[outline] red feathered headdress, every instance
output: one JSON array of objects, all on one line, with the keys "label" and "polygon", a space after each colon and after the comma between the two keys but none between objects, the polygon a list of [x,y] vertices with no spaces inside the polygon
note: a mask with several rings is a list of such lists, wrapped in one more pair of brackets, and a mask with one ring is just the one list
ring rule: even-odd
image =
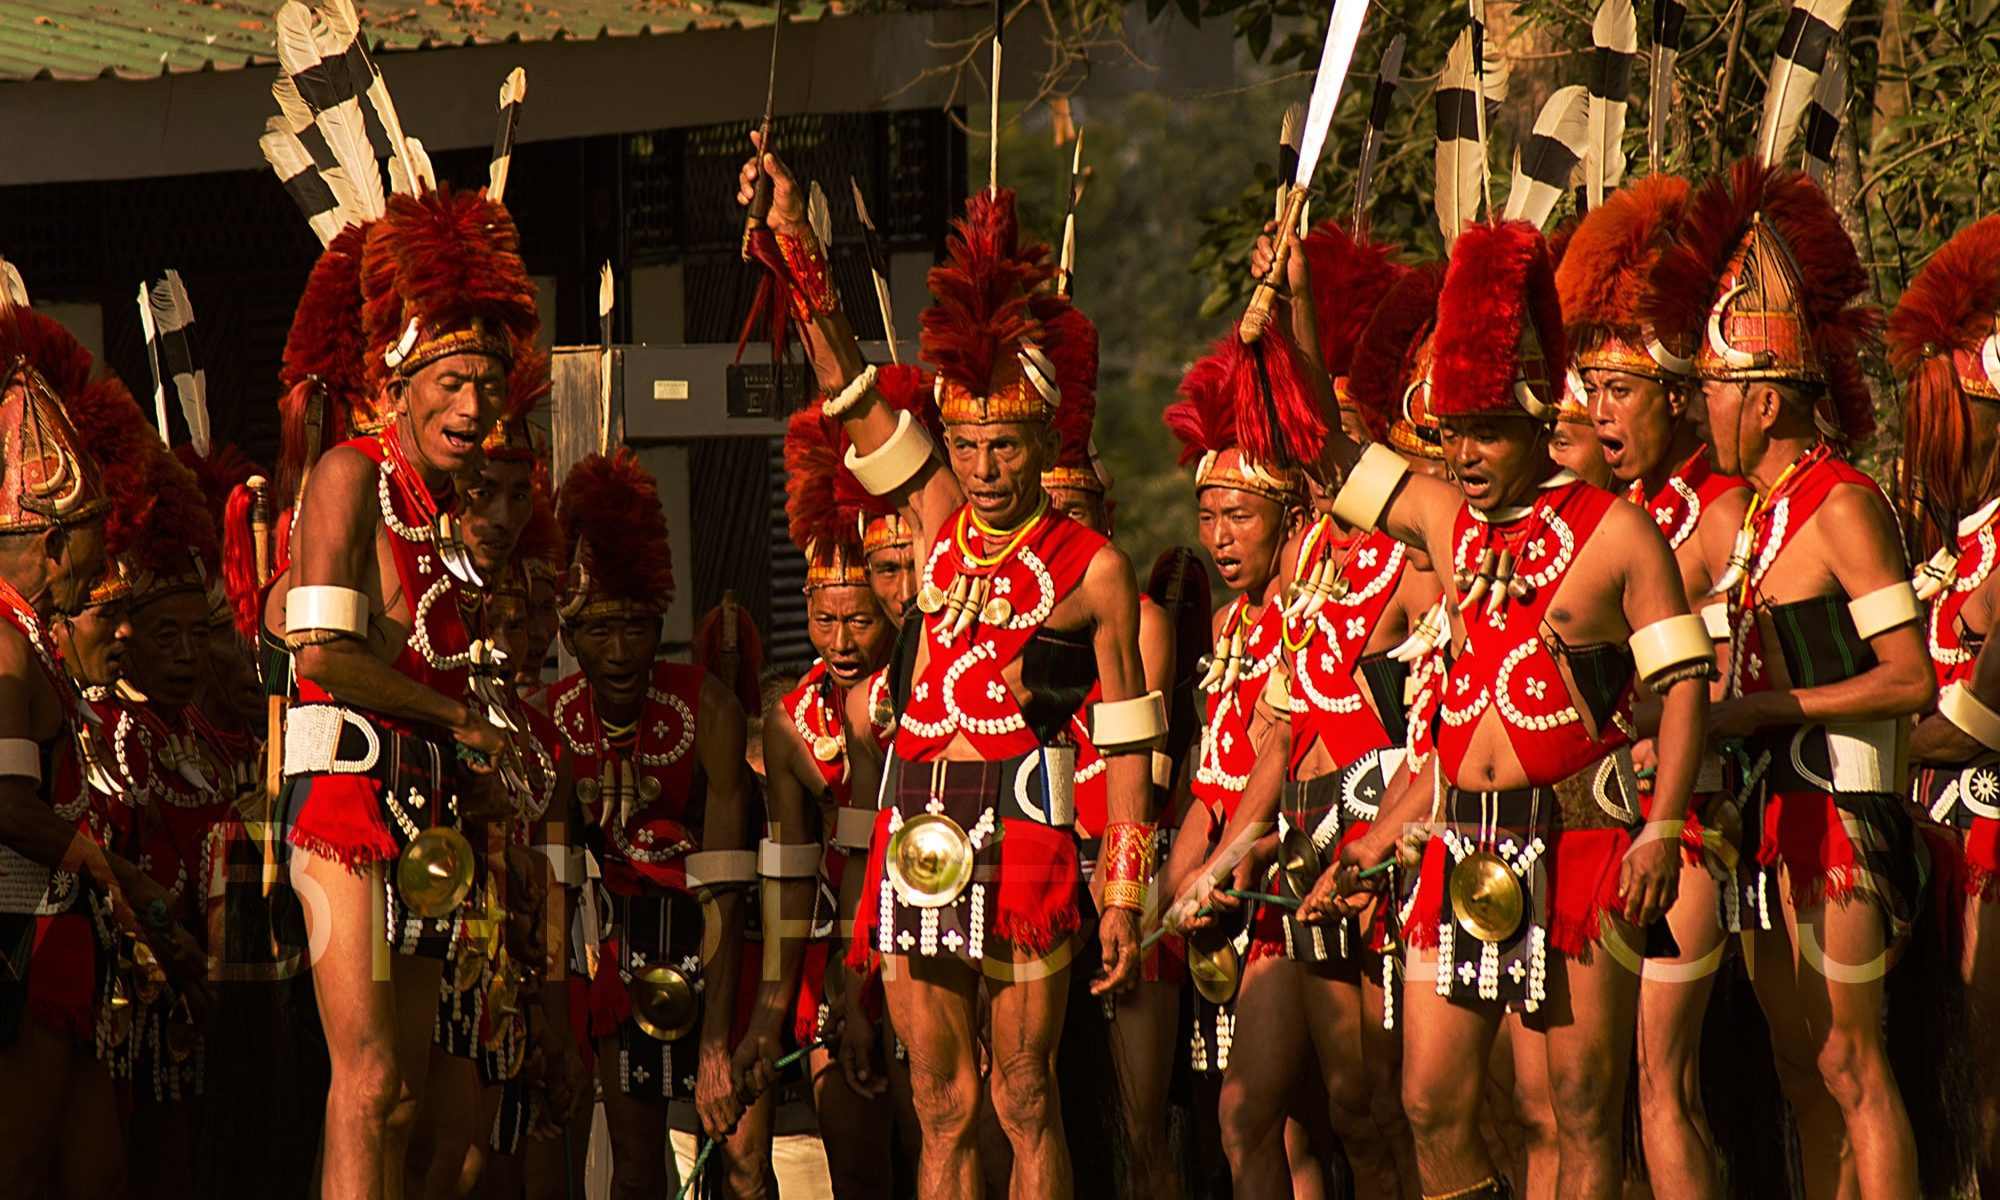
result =
[{"label": "red feathered headdress", "polygon": [[537,462],[543,457],[530,423],[530,416],[548,396],[552,387],[549,355],[528,339],[517,343],[513,362],[508,372],[507,393],[500,417],[482,444],[488,459],[516,462]]},{"label": "red feathered headdress", "polygon": [[1430,399],[1437,416],[1523,415],[1546,420],[1555,418],[1569,362],[1548,243],[1539,229],[1524,221],[1505,221],[1471,225],[1455,240],[1439,299]]},{"label": "red feathered headdress", "polygon": [[1442,458],[1435,421],[1429,407],[1432,335],[1444,272],[1442,264],[1429,263],[1408,270],[1379,301],[1357,341],[1351,363],[1348,394],[1354,408],[1359,412],[1372,435],[1403,453],[1433,459]]},{"label": "red feathered headdress", "polygon": [[1966,461],[1971,438],[1969,397],[2000,402],[2000,274],[2000,216],[1988,216],[1962,230],[1934,254],[1903,293],[1887,324],[1886,343],[1890,363],[1904,383],[1904,435],[1901,486],[1905,503],[1913,508],[1919,496],[1939,515],[1952,520],[1964,515],[1978,497],[1965,495],[1966,488],[1989,464]]},{"label": "red feathered headdress", "polygon": [[1052,324],[1069,303],[1051,292],[1035,294],[1053,275],[1055,269],[1045,244],[1021,245],[1013,191],[1001,188],[995,195],[981,190],[967,199],[965,211],[947,241],[947,259],[930,270],[928,281],[933,301],[921,317],[921,352],[936,370],[937,407],[945,425],[1047,421],[1061,400],[1053,362],[1059,351],[1049,343],[1069,332]]},{"label": "red feathered headdress", "polygon": [[1105,495],[1112,481],[1097,456],[1092,435],[1096,405],[1099,346],[1096,326],[1079,310],[1066,304],[1046,326],[1057,334],[1047,340],[1047,353],[1055,369],[1061,400],[1051,420],[1059,441],[1056,464],[1041,475],[1044,489],[1068,489]]},{"label": "red feathered headdress", "polygon": [[0,532],[23,532],[88,523],[106,512],[110,502],[67,406],[88,402],[99,389],[126,397],[124,386],[111,376],[92,381],[92,357],[61,324],[28,308],[0,303],[0,404]]},{"label": "red feathered headdress", "polygon": [[1349,394],[1353,364],[1360,338],[1380,302],[1409,270],[1393,261],[1398,247],[1387,243],[1357,242],[1340,222],[1328,220],[1315,227],[1301,244],[1309,265],[1314,310],[1321,360],[1333,382],[1337,399],[1343,408],[1353,407]]},{"label": "red feathered headdress", "polygon": [[79,448],[94,465],[111,504],[104,525],[105,553],[110,566],[90,594],[90,604],[100,604],[131,595],[130,567],[126,557],[152,524],[151,513],[159,498],[152,489],[153,459],[166,453],[156,430],[120,381],[108,377],[84,386],[65,407],[79,434]]},{"label": "red feathered headdress", "polygon": [[1859,365],[1859,353],[1880,324],[1878,311],[1853,302],[1868,288],[1868,276],[1838,216],[1817,184],[1800,172],[1763,166],[1747,159],[1704,185],[1688,205],[1677,242],[1656,264],[1641,312],[1658,328],[1705,330],[1694,357],[1701,378],[1740,381],[1770,380],[1825,387],[1825,399],[1814,412],[1823,432],[1855,443],[1875,430],[1871,399]]},{"label": "red feathered headdress", "polygon": [[517,343],[532,340],[538,326],[534,286],[520,257],[517,231],[506,209],[477,190],[459,192],[444,186],[415,197],[400,194],[389,197],[384,217],[368,228],[361,273],[367,378],[374,392],[396,375],[410,377],[432,362],[462,352],[489,354],[511,363]]},{"label": "red feathered headdress", "polygon": [[145,455],[137,474],[150,499],[132,542],[121,559],[131,579],[133,604],[143,604],[181,592],[205,592],[218,573],[220,550],[215,517],[195,475],[156,441],[151,453]]},{"label": "red feathered headdress", "polygon": [[611,455],[594,454],[577,463],[566,476],[556,501],[557,516],[570,566],[559,601],[564,621],[575,621],[599,606],[664,611],[673,598],[674,588],[668,530],[656,484],[630,448],[621,448]]},{"label": "red feathered headdress", "polygon": [[806,589],[842,586],[867,586],[869,581],[861,541],[872,498],[842,463],[843,443],[838,421],[826,416],[818,403],[791,416],[784,446],[786,481],[786,510],[789,534],[807,558]]},{"label": "red feathered headdress", "polygon": [[1555,273],[1565,325],[1577,369],[1607,369],[1669,381],[1692,374],[1693,328],[1653,328],[1642,313],[1652,274],[1660,258],[1673,244],[1692,190],[1685,178],[1657,173],[1616,191],[1581,221]]},{"label": "red feathered headdress", "polygon": [[195,452],[191,444],[184,443],[173,448],[176,459],[194,475],[217,528],[220,544],[220,578],[209,579],[212,604],[211,623],[217,627],[233,623],[246,638],[255,639],[261,600],[251,517],[254,499],[247,481],[264,473],[233,442],[214,445],[206,458]]},{"label": "red feathered headdress", "polygon": [[1286,507],[1303,502],[1305,484],[1296,463],[1316,458],[1327,431],[1322,417],[1316,424],[1318,440],[1309,453],[1279,432],[1286,424],[1276,410],[1278,395],[1305,396],[1304,365],[1282,322],[1271,322],[1258,342],[1245,345],[1232,329],[1182,377],[1178,400],[1162,414],[1166,425],[1182,443],[1181,464],[1195,461],[1195,488],[1226,487],[1263,495]]}]

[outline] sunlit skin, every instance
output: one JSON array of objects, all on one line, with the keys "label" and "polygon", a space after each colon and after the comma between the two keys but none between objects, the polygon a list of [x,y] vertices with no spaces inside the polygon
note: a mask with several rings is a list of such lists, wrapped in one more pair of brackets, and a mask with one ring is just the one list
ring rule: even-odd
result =
[{"label": "sunlit skin", "polygon": [[1470,507],[1485,512],[1532,503],[1537,486],[1556,470],[1548,452],[1549,424],[1523,416],[1484,415],[1442,418],[1440,428],[1444,460]]},{"label": "sunlit skin", "polygon": [[851,586],[812,588],[808,594],[807,611],[809,640],[839,686],[854,687],[885,660],[894,637],[894,626],[885,616],[872,590]]},{"label": "sunlit skin", "polygon": [[870,588],[883,610],[892,620],[899,623],[917,591],[917,574],[912,544],[906,543],[882,547],[868,553],[866,559]]},{"label": "sunlit skin", "polygon": [[423,368],[408,381],[391,385],[404,404],[404,450],[439,473],[455,474],[476,465],[484,455],[480,445],[498,418],[506,393],[506,366],[500,359],[486,354],[467,353],[448,356]]},{"label": "sunlit skin", "polygon": [[563,640],[591,685],[595,709],[601,719],[623,722],[636,717],[647,692],[662,631],[662,620],[659,613],[634,607],[587,614],[563,629]]},{"label": "sunlit skin", "polygon": [[194,700],[201,683],[201,668],[208,650],[207,599],[200,591],[182,590],[133,607],[131,621],[133,635],[126,654],[125,673],[135,686],[155,703],[168,709],[180,709]]},{"label": "sunlit skin", "polygon": [[1627,484],[1643,479],[1649,492],[1656,489],[1678,464],[1670,460],[1679,425],[1688,408],[1684,391],[1668,387],[1659,380],[1634,373],[1598,368],[1581,372],[1604,459],[1616,481]]},{"label": "sunlit skin", "polygon": [[484,577],[494,577],[504,570],[534,509],[533,462],[500,459],[484,459],[458,477],[462,530],[475,566]]},{"label": "sunlit skin", "polygon": [[53,627],[58,653],[73,679],[83,686],[106,686],[115,682],[121,671],[132,629],[126,602],[123,598],[88,607],[74,616],[58,621]]},{"label": "sunlit skin", "polygon": [[1275,501],[1255,493],[1220,486],[1204,488],[1197,494],[1199,538],[1227,587],[1234,592],[1258,595],[1277,579],[1281,566],[1280,557],[1288,530],[1287,512]]},{"label": "sunlit skin", "polygon": [[1589,423],[1564,419],[1557,421],[1550,433],[1549,452],[1551,459],[1560,467],[1570,470],[1584,481],[1600,488],[1610,488],[1612,481],[1612,472],[1608,466],[1597,434]]},{"label": "sunlit skin", "polygon": [[973,513],[993,528],[1011,529],[1029,518],[1043,494],[1040,484],[1041,471],[1053,460],[1055,435],[1044,426],[1021,423],[999,423],[983,425],[955,425],[946,430],[945,443],[949,464]]}]

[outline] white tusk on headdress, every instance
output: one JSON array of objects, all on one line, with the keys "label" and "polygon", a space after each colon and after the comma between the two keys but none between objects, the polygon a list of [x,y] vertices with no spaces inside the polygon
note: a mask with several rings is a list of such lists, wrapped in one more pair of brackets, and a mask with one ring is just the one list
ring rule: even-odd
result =
[{"label": "white tusk on headdress", "polygon": [[1695,374],[1695,364],[1692,359],[1684,358],[1673,353],[1659,339],[1650,324],[1641,328],[1646,350],[1655,363],[1671,374],[1689,376]]},{"label": "white tusk on headdress", "polygon": [[1756,353],[1740,351],[1729,344],[1723,332],[1722,323],[1728,304],[1739,294],[1747,290],[1747,284],[1739,283],[1723,293],[1711,309],[1707,326],[1707,335],[1710,348],[1729,368],[1741,370],[1756,367],[1760,362],[1760,356]]},{"label": "white tusk on headdress", "polygon": [[1982,341],[1980,359],[1983,370],[1990,384],[2000,390],[2000,328],[1994,333]]},{"label": "white tusk on headdress", "polygon": [[1513,394],[1518,405],[1531,417],[1542,420],[1547,420],[1556,416],[1556,410],[1539,399],[1524,379],[1516,378],[1513,383]]}]

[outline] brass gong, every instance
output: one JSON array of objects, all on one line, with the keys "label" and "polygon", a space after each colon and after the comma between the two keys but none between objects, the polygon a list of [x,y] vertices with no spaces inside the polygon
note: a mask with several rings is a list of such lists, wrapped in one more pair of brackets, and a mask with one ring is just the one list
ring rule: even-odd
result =
[{"label": "brass gong", "polygon": [[918,908],[942,907],[954,902],[971,880],[974,852],[970,839],[958,823],[943,814],[925,813],[906,819],[889,840],[885,856],[886,870],[893,887],[904,902]]},{"label": "brass gong", "polygon": [[1314,844],[1310,833],[1306,828],[1288,823],[1279,846],[1278,873],[1283,893],[1291,899],[1303,900],[1315,886],[1323,868],[1319,850]]},{"label": "brass gong", "polygon": [[462,903],[472,887],[474,876],[474,851],[468,840],[457,830],[443,826],[434,826],[419,833],[404,850],[397,864],[398,891],[405,905],[419,918],[431,919],[445,916]]},{"label": "brass gong", "polygon": [[1241,961],[1233,943],[1225,940],[1212,948],[1191,937],[1186,944],[1186,960],[1191,980],[1198,994],[1214,1006],[1226,1005],[1236,994],[1241,982]]},{"label": "brass gong", "polygon": [[691,980],[676,968],[663,964],[654,964],[635,973],[629,988],[634,1022],[647,1034],[660,1041],[675,1041],[693,1031],[699,1017],[700,1005]]},{"label": "brass gong", "polygon": [[1521,926],[1525,913],[1526,896],[1520,879],[1500,857],[1482,849],[1455,863],[1449,875],[1448,890],[1457,925],[1474,938],[1487,943],[1500,943],[1512,937]]}]

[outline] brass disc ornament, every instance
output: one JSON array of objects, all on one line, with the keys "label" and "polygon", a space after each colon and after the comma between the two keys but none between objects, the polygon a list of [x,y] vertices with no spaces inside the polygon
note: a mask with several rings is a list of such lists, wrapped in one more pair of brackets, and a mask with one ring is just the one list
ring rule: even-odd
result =
[{"label": "brass disc ornament", "polygon": [[1503,859],[1492,852],[1481,850],[1462,858],[1452,867],[1448,882],[1448,890],[1455,919],[1460,928],[1481,942],[1498,943],[1508,940],[1519,930],[1525,915],[1526,895],[1520,879]]}]

